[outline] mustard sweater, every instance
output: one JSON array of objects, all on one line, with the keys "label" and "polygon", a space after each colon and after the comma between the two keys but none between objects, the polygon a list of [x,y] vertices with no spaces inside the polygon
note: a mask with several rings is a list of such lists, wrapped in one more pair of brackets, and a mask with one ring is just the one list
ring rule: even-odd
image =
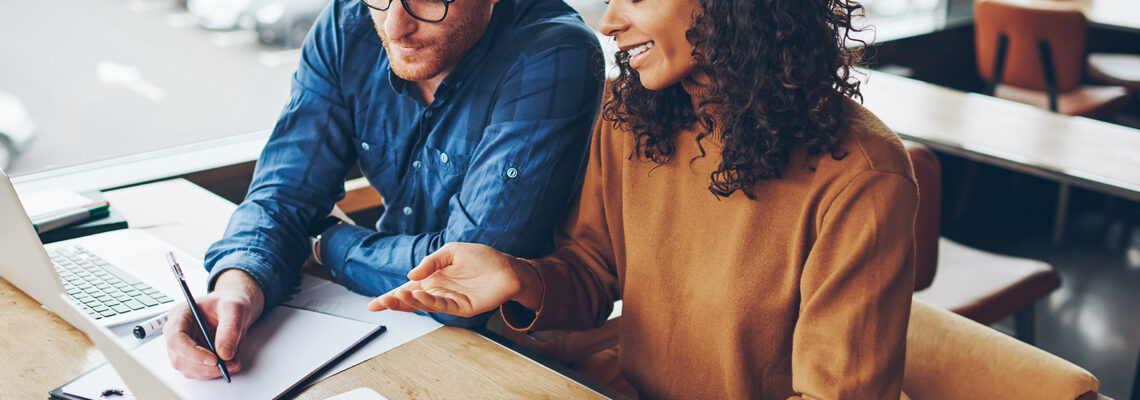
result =
[{"label": "mustard sweater", "polygon": [[503,319],[514,329],[581,329],[604,324],[615,300],[624,299],[620,345],[621,372],[643,398],[740,399],[886,399],[900,396],[904,365],[905,340],[913,285],[914,257],[913,224],[918,195],[910,162],[898,137],[862,106],[850,100],[845,107],[840,161],[826,154],[817,158],[815,172],[804,167],[805,154],[794,151],[780,179],[760,182],[754,201],[738,191],[728,198],[717,198],[707,189],[721,157],[717,141],[705,139],[706,156],[690,163],[699,154],[693,129],[679,133],[673,160],[661,166],[630,155],[635,142],[632,134],[600,119],[596,125],[584,184],[579,198],[556,236],[556,252],[531,262],[545,285],[542,303],[536,314],[511,301],[502,307]]}]

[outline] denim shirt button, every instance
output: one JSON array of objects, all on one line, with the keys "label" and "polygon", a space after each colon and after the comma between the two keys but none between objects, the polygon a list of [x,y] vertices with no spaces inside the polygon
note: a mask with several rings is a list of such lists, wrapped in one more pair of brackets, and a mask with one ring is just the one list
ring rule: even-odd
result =
[{"label": "denim shirt button", "polygon": [[421,161],[417,160],[414,160],[412,164],[413,168],[419,169],[422,165]]},{"label": "denim shirt button", "polygon": [[515,167],[511,167],[506,170],[506,176],[509,178],[513,179],[517,177],[518,175],[518,171]]},{"label": "denim shirt button", "polygon": [[441,163],[448,163],[448,161],[449,159],[447,154],[445,153],[440,153],[439,159]]},{"label": "denim shirt button", "polygon": [[429,110],[431,109],[425,111],[424,116],[426,118],[431,118],[433,114],[433,110]]},{"label": "denim shirt button", "polygon": [[411,207],[407,206],[405,206],[402,210],[402,211],[405,216],[409,216],[413,213],[413,209]]},{"label": "denim shirt button", "polygon": [[366,142],[361,142],[361,147],[364,151],[368,151],[370,149],[370,145]]}]

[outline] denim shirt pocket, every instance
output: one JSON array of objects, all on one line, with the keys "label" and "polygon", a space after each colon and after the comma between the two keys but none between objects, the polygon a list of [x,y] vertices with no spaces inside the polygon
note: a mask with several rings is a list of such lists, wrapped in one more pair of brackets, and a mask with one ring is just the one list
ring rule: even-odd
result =
[{"label": "denim shirt pocket", "polygon": [[458,186],[462,181],[467,169],[468,157],[462,154],[449,152],[433,147],[425,147],[423,161],[429,175],[438,178],[441,188],[449,192],[453,192],[458,191]]}]

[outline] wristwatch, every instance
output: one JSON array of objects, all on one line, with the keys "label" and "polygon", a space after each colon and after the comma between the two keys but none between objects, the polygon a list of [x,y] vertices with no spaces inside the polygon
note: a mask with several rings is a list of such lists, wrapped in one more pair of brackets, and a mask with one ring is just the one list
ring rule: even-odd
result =
[{"label": "wristwatch", "polygon": [[318,264],[322,264],[320,253],[320,243],[322,239],[323,233],[333,226],[343,222],[340,218],[330,215],[317,224],[312,226],[308,233],[311,238],[311,249],[314,259]]}]

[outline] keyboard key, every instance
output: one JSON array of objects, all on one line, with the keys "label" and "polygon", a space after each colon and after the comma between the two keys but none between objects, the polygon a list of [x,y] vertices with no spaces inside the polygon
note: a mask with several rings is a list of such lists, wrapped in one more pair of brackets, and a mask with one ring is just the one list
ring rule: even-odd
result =
[{"label": "keyboard key", "polygon": [[137,301],[143,304],[148,307],[157,305],[159,302],[148,296],[143,295],[133,298]]},{"label": "keyboard key", "polygon": [[132,300],[130,300],[125,302],[122,304],[135,310],[142,309],[146,307],[144,304],[138,301]]},{"label": "keyboard key", "polygon": [[110,317],[118,314],[119,313],[113,310],[109,309],[104,311],[98,312],[104,317]]},{"label": "keyboard key", "polygon": [[159,297],[155,297],[155,300],[163,304],[168,303],[173,301],[174,300],[170,298],[165,296],[157,296]]},{"label": "keyboard key", "polygon": [[131,309],[126,306],[120,304],[110,307],[117,312],[120,313],[125,313],[131,311]]},{"label": "keyboard key", "polygon": [[100,313],[109,309],[110,308],[100,304],[97,304],[91,307],[94,311],[100,312]]}]

